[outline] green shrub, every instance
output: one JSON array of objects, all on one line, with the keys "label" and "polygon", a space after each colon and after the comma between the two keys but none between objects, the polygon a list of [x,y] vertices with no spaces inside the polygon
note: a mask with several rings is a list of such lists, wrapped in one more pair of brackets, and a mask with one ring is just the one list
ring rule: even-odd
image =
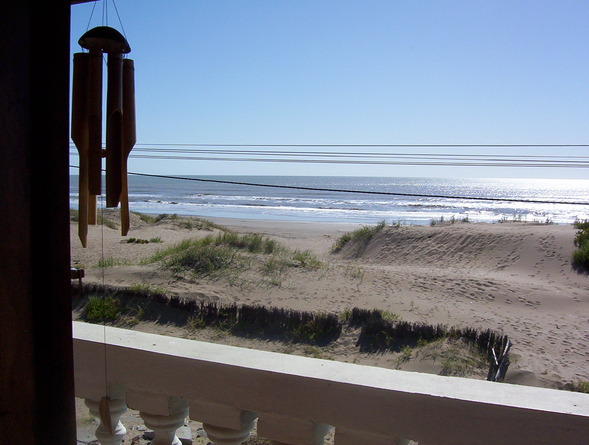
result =
[{"label": "green shrub", "polygon": [[575,222],[575,226],[578,230],[574,239],[574,243],[577,248],[573,253],[572,260],[573,266],[582,271],[589,272],[589,220]]},{"label": "green shrub", "polygon": [[589,220],[585,219],[587,220],[578,221],[580,220],[574,222],[574,227],[580,230],[589,230]]},{"label": "green shrub", "polygon": [[120,306],[120,301],[116,298],[112,296],[105,297],[91,296],[85,310],[85,319],[90,322],[95,323],[99,323],[116,320],[120,315],[121,311]]},{"label": "green shrub", "polygon": [[573,253],[572,262],[574,266],[582,270],[589,271],[589,244],[585,244],[584,246],[577,249]]},{"label": "green shrub", "polygon": [[570,385],[570,389],[573,391],[589,394],[589,381],[578,381],[577,383]]},{"label": "green shrub", "polygon": [[575,237],[574,242],[575,246],[578,247],[582,247],[587,244],[589,244],[589,229],[583,229],[578,231]]}]

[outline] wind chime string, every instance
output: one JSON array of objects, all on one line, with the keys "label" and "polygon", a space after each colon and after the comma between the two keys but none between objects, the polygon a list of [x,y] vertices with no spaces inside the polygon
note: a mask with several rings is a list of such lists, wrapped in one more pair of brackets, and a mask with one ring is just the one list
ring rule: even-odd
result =
[{"label": "wind chime string", "polygon": [[[105,396],[101,398],[99,405],[99,413],[101,422],[108,431],[113,432],[113,428],[110,410],[110,397],[108,391],[108,358],[106,342],[107,341],[106,322],[104,318],[102,322],[103,332],[104,376],[104,392]],[[105,220],[103,194],[101,192],[100,197],[100,216],[101,238],[101,261],[102,289],[103,289],[101,298],[104,307],[108,306],[107,293],[105,285],[105,266],[106,268],[104,250],[104,224]]]},{"label": "wind chime string", "polygon": [[89,20],[88,21],[86,31],[88,31],[90,27],[91,22],[94,12],[95,12],[96,4],[98,0],[95,0],[93,3],[93,5]]},{"label": "wind chime string", "polygon": [[[102,304],[105,308],[110,304],[105,286],[105,207],[118,207],[121,203],[121,232],[124,237],[129,230],[129,219],[127,173],[127,158],[136,141],[135,128],[134,65],[132,60],[123,58],[131,49],[125,37],[117,30],[104,25],[108,23],[108,0],[103,1],[103,26],[88,30],[79,40],[80,46],[89,52],[83,51],[74,55],[72,106],[72,138],[79,152],[80,158],[79,193],[79,215],[78,234],[83,247],[87,247],[88,226],[97,224],[97,199],[100,195],[101,254]],[[103,320],[104,384],[104,394],[99,403],[100,423],[113,434],[108,377],[108,356],[106,320]],[[106,145],[102,148],[103,94],[102,90],[103,68],[105,63],[108,76],[106,110]],[[106,156],[106,185],[102,179],[102,158]],[[109,56],[105,61],[105,53]]]},{"label": "wind chime string", "polygon": [[119,13],[115,0],[112,0],[113,5],[122,31],[125,38],[127,38],[125,30],[120,16]]},{"label": "wind chime string", "polygon": [[[102,300],[105,307],[107,303],[106,295],[105,278],[105,268],[104,243],[104,220],[105,222],[103,196],[101,193],[100,198],[100,209],[101,219],[100,223],[101,229],[101,265],[102,287],[103,290],[102,295]],[[103,334],[104,356],[104,372],[105,390],[105,394],[108,394],[108,377],[107,360],[106,337],[107,337],[106,330],[106,320],[103,319]]]}]

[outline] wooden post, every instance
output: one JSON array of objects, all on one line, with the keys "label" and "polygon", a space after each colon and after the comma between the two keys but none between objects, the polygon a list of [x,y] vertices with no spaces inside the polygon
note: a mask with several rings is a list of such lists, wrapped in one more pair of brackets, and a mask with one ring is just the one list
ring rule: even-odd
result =
[{"label": "wooden post", "polygon": [[0,165],[0,231],[2,238],[0,245],[0,311],[2,318],[0,325],[0,429],[3,443],[24,445],[45,444],[75,445],[76,439],[71,311],[69,192],[69,127],[70,1],[40,2],[33,0],[22,0],[17,2],[0,2],[0,88],[2,95],[0,106],[2,161]]}]

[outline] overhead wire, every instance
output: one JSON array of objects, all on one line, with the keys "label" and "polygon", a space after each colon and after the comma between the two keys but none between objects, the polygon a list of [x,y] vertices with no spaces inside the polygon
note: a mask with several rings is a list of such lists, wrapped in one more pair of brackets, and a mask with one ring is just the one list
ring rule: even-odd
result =
[{"label": "overhead wire", "polygon": [[[429,153],[402,153],[396,152],[392,153],[374,152],[342,152],[324,151],[302,152],[283,151],[273,150],[239,150],[217,149],[188,149],[140,147],[144,144],[137,144],[133,152],[180,153],[185,153],[189,154],[202,153],[235,154],[248,154],[255,155],[268,154],[289,156],[328,157],[340,156],[341,157],[374,157],[381,158],[394,156],[399,157],[426,157],[433,156],[441,158],[448,157],[478,158],[492,156],[496,158],[522,158],[522,155],[513,155],[497,154],[491,155],[483,154]],[[551,155],[532,155],[527,158],[570,159],[589,159],[589,156]]]},{"label": "overhead wire", "polygon": [[228,157],[185,156],[176,156],[172,157],[168,156],[146,155],[131,155],[130,158],[141,159],[180,160],[207,161],[255,162],[274,163],[303,163],[326,164],[365,165],[396,165],[419,166],[460,166],[483,167],[511,167],[544,168],[589,168],[589,162],[582,162],[576,163],[572,162],[566,163],[543,163],[539,162],[535,163],[497,162],[490,161],[486,162],[452,162],[442,161],[438,162],[430,161],[387,161],[383,160],[373,161],[369,160],[315,159],[292,159],[270,158],[250,158]]},{"label": "overhead wire", "polygon": [[394,147],[415,148],[425,147],[438,148],[450,148],[454,147],[461,148],[475,147],[496,148],[518,148],[549,147],[553,148],[564,147],[589,147],[589,144],[226,144],[182,143],[139,143],[136,145],[183,146],[208,147],[375,147],[390,148]]},{"label": "overhead wire", "polygon": [[[139,144],[129,157],[143,159],[212,161],[298,163],[366,165],[403,165],[426,166],[460,166],[481,167],[574,168],[589,168],[589,156],[569,155],[531,155],[451,153],[405,153],[397,152],[319,151],[255,150],[241,150],[222,148],[211,148],[216,144],[192,144],[188,145],[176,144],[167,144],[166,147],[204,147],[202,148],[163,148],[164,144]],[[251,147],[260,147],[258,144]],[[297,147],[284,145],[284,147]],[[226,147],[231,145],[222,145]]]}]

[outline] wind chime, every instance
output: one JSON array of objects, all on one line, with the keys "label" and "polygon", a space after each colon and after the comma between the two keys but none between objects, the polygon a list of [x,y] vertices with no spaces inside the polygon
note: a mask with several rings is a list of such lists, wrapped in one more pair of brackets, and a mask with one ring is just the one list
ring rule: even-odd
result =
[{"label": "wind chime", "polygon": [[[134,69],[133,60],[122,57],[131,51],[128,41],[116,29],[106,26],[99,26],[88,31],[78,40],[80,46],[89,51],[74,54],[73,72],[72,113],[71,134],[79,154],[79,214],[78,233],[83,247],[87,246],[88,224],[96,224],[96,208],[97,196],[102,195],[102,158],[106,158],[106,207],[113,208],[121,204],[121,236],[127,235],[129,228],[129,215],[127,169],[127,158],[136,142]],[[107,54],[106,147],[102,149],[102,87],[103,77],[102,66],[104,54]]]}]

